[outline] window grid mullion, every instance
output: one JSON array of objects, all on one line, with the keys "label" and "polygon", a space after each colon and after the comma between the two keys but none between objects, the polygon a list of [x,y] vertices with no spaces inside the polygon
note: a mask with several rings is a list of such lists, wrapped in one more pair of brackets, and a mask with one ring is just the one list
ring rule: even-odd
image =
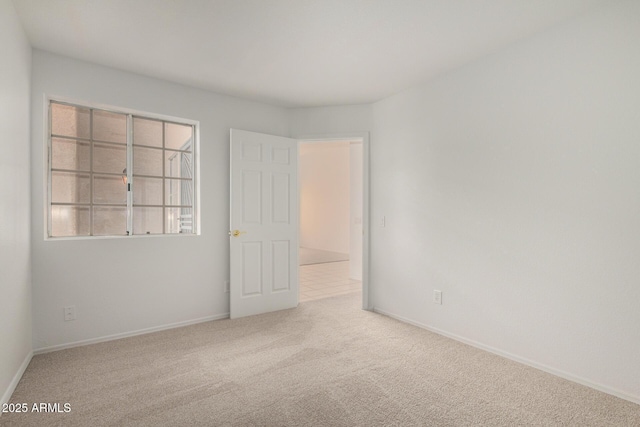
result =
[{"label": "window grid mullion", "polygon": [[190,205],[168,205],[148,204],[135,204],[132,206],[137,207],[154,207],[158,208],[162,207],[163,208],[187,208],[191,209],[193,207]]},{"label": "window grid mullion", "polygon": [[[51,168],[52,171],[55,172],[71,173],[80,174],[86,174],[84,175],[91,173],[91,171],[89,170],[83,170],[67,169],[55,168]],[[123,173],[105,172],[93,172],[98,175],[110,176],[114,176],[121,177]]]},{"label": "window grid mullion", "polygon": [[[47,186],[47,190],[48,202],[51,203],[52,199],[52,166],[53,162],[52,155],[52,136],[51,138],[52,130],[52,105],[53,104],[49,103],[48,108],[48,144],[47,148],[48,152],[48,169],[47,173],[48,177]],[[48,208],[47,227],[47,236],[51,236],[53,232],[52,227],[52,211],[51,207]]]},{"label": "window grid mullion", "polygon": [[88,203],[74,202],[51,202],[51,205],[54,206],[83,206],[90,207],[90,204]]},{"label": "window grid mullion", "polygon": [[[88,203],[68,202],[52,202],[51,205],[54,206],[73,206],[88,207],[92,206]],[[112,203],[95,203],[94,206],[99,207],[124,207],[128,206],[126,204]]]},{"label": "window grid mullion", "polygon": [[94,226],[93,207],[93,188],[94,184],[93,165],[93,150],[94,146],[93,139],[93,114],[94,110],[90,108],[89,122],[90,126],[90,130],[89,137],[90,135],[89,150],[89,171],[90,175],[89,196],[89,235],[92,236],[94,235],[93,224]]},{"label": "window grid mullion", "polygon": [[127,235],[133,235],[133,193],[131,189],[133,173],[133,119],[131,114],[127,114],[127,157],[126,161],[127,181]]},{"label": "window grid mullion", "polygon": [[[193,181],[193,178],[187,178],[177,177],[167,176],[165,177],[157,175],[151,175],[135,174],[134,177],[145,178],[160,179],[165,178],[171,180]],[[59,170],[64,172],[69,171],[74,172],[73,170]],[[78,172],[82,172],[84,171],[80,171]],[[105,173],[103,174],[107,174],[109,173]]]},{"label": "window grid mullion", "polygon": [[197,217],[196,219],[197,211],[195,208],[197,201],[196,181],[195,180],[198,172],[197,169],[195,149],[196,143],[196,128],[193,124],[191,127],[191,142],[190,147],[192,166],[192,172],[191,176],[192,180],[191,184],[192,194],[192,198],[191,202],[192,206],[191,212],[192,226],[192,233],[196,232]]},{"label": "window grid mullion", "polygon": [[106,144],[118,146],[126,146],[126,143],[120,143],[118,142],[101,140],[89,138],[84,138],[76,136],[67,136],[63,135],[51,134],[51,138],[59,139],[67,141],[72,141],[78,143],[90,143],[92,140],[99,144]]},{"label": "window grid mullion", "polygon": [[[166,125],[164,121],[162,123],[162,132],[163,136],[162,141],[162,160],[161,158],[162,164],[162,202],[164,207],[166,204],[165,196],[166,192],[165,186],[166,184],[165,176],[166,178],[165,163],[165,158],[166,154],[165,150],[166,144]],[[162,226],[163,234],[166,234],[166,210],[163,206],[162,211]]]}]

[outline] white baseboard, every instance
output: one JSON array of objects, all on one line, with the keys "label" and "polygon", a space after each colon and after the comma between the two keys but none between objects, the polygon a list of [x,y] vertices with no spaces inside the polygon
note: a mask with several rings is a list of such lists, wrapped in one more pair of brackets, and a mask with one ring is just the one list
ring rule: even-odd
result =
[{"label": "white baseboard", "polygon": [[623,399],[640,405],[640,396],[633,395],[589,380],[569,373],[510,353],[442,330],[412,320],[378,308],[374,307],[373,311],[378,313],[435,333],[506,358],[514,361],[546,372],[568,380]]},{"label": "white baseboard", "polygon": [[3,404],[8,403],[19,382],[28,366],[34,354],[31,350],[27,355],[17,371],[7,389],[2,396],[0,402],[0,406]]},{"label": "white baseboard", "polygon": [[115,340],[171,329],[217,320],[229,318],[229,313],[224,313],[222,314],[209,316],[191,320],[185,321],[154,327],[100,337],[46,347],[36,349],[33,351],[33,355],[37,355],[71,348]]}]

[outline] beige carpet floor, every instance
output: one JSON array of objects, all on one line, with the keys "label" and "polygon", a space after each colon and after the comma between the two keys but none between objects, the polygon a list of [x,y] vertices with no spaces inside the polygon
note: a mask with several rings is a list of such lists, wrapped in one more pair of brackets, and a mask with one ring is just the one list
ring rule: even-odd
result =
[{"label": "beige carpet floor", "polygon": [[415,426],[640,426],[640,406],[374,313],[359,310],[358,294],[352,294],[303,303],[296,309],[242,319],[218,321],[41,355],[34,357],[12,398],[13,403],[55,402],[71,404],[71,412],[64,414],[39,413],[5,414],[0,417],[0,425],[89,426]]}]

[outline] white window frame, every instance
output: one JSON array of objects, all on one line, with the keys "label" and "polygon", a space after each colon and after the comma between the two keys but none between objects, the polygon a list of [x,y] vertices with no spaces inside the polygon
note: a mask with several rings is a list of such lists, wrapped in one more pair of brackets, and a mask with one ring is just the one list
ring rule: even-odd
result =
[{"label": "white window frame", "polygon": [[[201,235],[200,208],[200,136],[199,121],[109,105],[45,94],[44,99],[44,141],[45,148],[44,155],[44,185],[47,190],[44,195],[44,240],[66,240],[109,239],[136,238],[172,237],[178,236],[185,237]],[[133,191],[127,190],[127,225],[128,235],[111,235],[51,236],[52,192],[52,129],[51,102],[56,103],[126,115],[127,119],[127,186],[133,182],[133,124],[134,117],[191,126],[193,130],[193,182],[192,233],[164,233],[165,228],[164,213],[166,208],[176,206],[163,206],[163,233],[149,234],[133,234]],[[164,155],[163,157],[163,171],[164,169]]]}]

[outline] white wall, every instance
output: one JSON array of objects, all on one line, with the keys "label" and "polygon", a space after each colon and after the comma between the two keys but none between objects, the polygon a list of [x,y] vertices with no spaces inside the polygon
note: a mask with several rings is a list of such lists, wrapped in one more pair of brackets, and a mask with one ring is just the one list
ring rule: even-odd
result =
[{"label": "white wall", "polygon": [[300,247],[318,249],[328,251],[349,254],[350,250],[350,145],[348,141],[337,142],[312,142],[300,144],[299,162],[300,184]]},{"label": "white wall", "polygon": [[342,134],[357,132],[366,132],[372,129],[372,105],[369,104],[363,105],[353,105],[330,107],[304,108],[293,109],[289,110],[290,130],[292,137],[297,137],[332,134]]},{"label": "white wall", "polygon": [[29,142],[30,87],[31,65],[31,49],[13,6],[11,0],[0,0],[0,51],[3,55],[0,72],[0,172],[0,403],[5,403],[9,398],[31,354],[31,285],[30,270],[31,266],[29,221],[30,213],[29,187],[30,183]]},{"label": "white wall", "polygon": [[[284,109],[212,93],[70,59],[35,50],[33,59],[32,114],[32,206],[34,348],[38,349],[214,316],[221,316],[228,312],[228,294],[224,292],[228,272],[229,128],[236,128],[278,135],[288,135],[288,113]],[[201,203],[202,234],[198,236],[172,236],[104,239],[96,240],[44,240],[44,203],[45,137],[43,131],[44,116],[43,101],[44,94],[63,96],[83,101],[105,104],[200,121]],[[78,320],[67,322],[63,321],[63,306],[76,305]]]},{"label": "white wall", "polygon": [[[640,220],[640,2],[624,2],[559,26],[426,84],[376,103],[373,108],[372,159],[372,282],[375,308],[477,343],[640,402]],[[443,306],[431,303],[433,289],[443,290]],[[378,222],[384,214],[387,220],[385,229]]]}]

